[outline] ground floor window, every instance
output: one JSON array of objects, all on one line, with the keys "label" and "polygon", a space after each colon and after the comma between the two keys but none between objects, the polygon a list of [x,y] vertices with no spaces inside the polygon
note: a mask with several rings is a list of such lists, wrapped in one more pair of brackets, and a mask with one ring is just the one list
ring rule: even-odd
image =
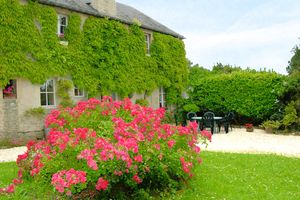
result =
[{"label": "ground floor window", "polygon": [[74,96],[77,97],[84,97],[84,90],[76,86],[74,88]]},{"label": "ground floor window", "polygon": [[17,87],[16,81],[15,79],[11,79],[2,91],[3,93],[3,97],[4,99],[13,98],[17,98],[17,90],[16,85]]},{"label": "ground floor window", "polygon": [[162,87],[160,87],[159,90],[159,107],[165,107],[166,108],[167,107],[166,102],[166,93],[164,88]]},{"label": "ground floor window", "polygon": [[55,105],[55,100],[54,95],[55,93],[54,80],[47,80],[42,86],[41,84],[40,91],[41,105],[44,106],[51,106]]}]

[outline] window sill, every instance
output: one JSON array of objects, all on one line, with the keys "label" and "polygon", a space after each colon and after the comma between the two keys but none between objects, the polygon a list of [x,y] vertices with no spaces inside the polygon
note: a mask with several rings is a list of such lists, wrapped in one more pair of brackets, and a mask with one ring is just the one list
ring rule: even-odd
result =
[{"label": "window sill", "polygon": [[55,105],[41,105],[41,107],[45,109],[50,109],[48,110],[52,109],[56,109],[58,107]]}]

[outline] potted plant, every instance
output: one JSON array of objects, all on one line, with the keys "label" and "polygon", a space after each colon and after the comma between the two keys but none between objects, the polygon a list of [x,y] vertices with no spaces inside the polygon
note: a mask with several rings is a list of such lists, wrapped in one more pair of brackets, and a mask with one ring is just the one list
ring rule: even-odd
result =
[{"label": "potted plant", "polygon": [[10,86],[6,86],[4,90],[3,88],[3,94],[4,98],[15,98],[16,97],[15,90],[13,85],[8,85]]},{"label": "potted plant", "polygon": [[264,121],[261,126],[263,128],[264,128],[267,133],[274,133],[274,131],[278,129],[280,127],[281,123],[279,121],[267,120],[268,121]]},{"label": "potted plant", "polygon": [[253,124],[249,123],[248,123],[246,124],[245,125],[246,131],[249,132],[253,132],[254,128],[253,129]]}]

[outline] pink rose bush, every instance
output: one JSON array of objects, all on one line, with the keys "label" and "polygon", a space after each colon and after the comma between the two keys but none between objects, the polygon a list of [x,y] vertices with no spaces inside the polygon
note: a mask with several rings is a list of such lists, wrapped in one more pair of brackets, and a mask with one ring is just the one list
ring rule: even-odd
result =
[{"label": "pink rose bush", "polygon": [[160,108],[156,110],[131,103],[129,99],[114,102],[110,97],[104,97],[103,100],[91,99],[84,102],[79,102],[75,107],[57,110],[53,110],[46,118],[45,123],[50,129],[46,140],[38,142],[28,142],[26,153],[18,156],[17,163],[19,167],[18,178],[14,180],[12,184],[5,188],[0,189],[0,192],[13,192],[16,185],[21,184],[24,177],[31,177],[51,183],[59,195],[66,196],[71,196],[79,194],[85,190],[93,190],[98,192],[98,196],[107,198],[113,196],[116,191],[123,191],[115,188],[123,188],[129,193],[141,189],[149,190],[166,189],[170,187],[178,188],[180,183],[192,177],[194,167],[201,162],[198,143],[206,143],[211,135],[205,131],[199,134],[197,123],[191,123],[185,127],[164,124],[160,121],[164,118],[165,110]]}]

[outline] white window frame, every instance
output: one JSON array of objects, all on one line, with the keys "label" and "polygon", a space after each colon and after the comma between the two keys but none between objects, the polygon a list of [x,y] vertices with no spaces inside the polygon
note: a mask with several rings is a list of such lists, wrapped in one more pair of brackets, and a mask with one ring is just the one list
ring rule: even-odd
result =
[{"label": "white window frame", "polygon": [[146,55],[150,55],[151,51],[150,53],[151,39],[151,33],[144,32],[146,33],[144,33],[145,37],[146,49]]},{"label": "white window frame", "polygon": [[[85,96],[85,92],[84,89],[82,89],[76,86],[74,86],[74,91],[73,89],[74,93],[74,97],[84,97]],[[77,95],[75,91],[77,90]],[[81,90],[81,94],[80,96],[80,92]]]},{"label": "white window frame", "polygon": [[[63,35],[64,36],[65,34],[65,29],[67,28],[68,24],[68,17],[67,15],[59,14],[58,15],[57,30],[57,34],[58,36],[62,36],[63,33]],[[61,19],[64,18],[66,19],[66,23],[65,25],[61,24]],[[61,32],[61,27],[66,27],[62,30],[64,30],[63,32],[62,34]]]},{"label": "white window frame", "polygon": [[[40,90],[40,95],[41,97],[41,94],[46,94],[46,105],[42,105],[42,98],[40,97],[40,103],[42,107],[55,107],[56,105],[55,90],[55,80],[53,79],[48,79],[44,84],[40,86],[40,88],[44,85],[45,85],[45,92],[41,92],[41,88]],[[48,92],[47,89],[47,83],[50,81],[54,82],[53,83],[53,92]],[[48,98],[48,94],[53,94],[53,105],[48,105],[49,101]]]},{"label": "white window frame", "polygon": [[165,109],[167,105],[166,102],[166,93],[164,88],[162,87],[160,87],[159,90],[159,107],[164,107]]}]

